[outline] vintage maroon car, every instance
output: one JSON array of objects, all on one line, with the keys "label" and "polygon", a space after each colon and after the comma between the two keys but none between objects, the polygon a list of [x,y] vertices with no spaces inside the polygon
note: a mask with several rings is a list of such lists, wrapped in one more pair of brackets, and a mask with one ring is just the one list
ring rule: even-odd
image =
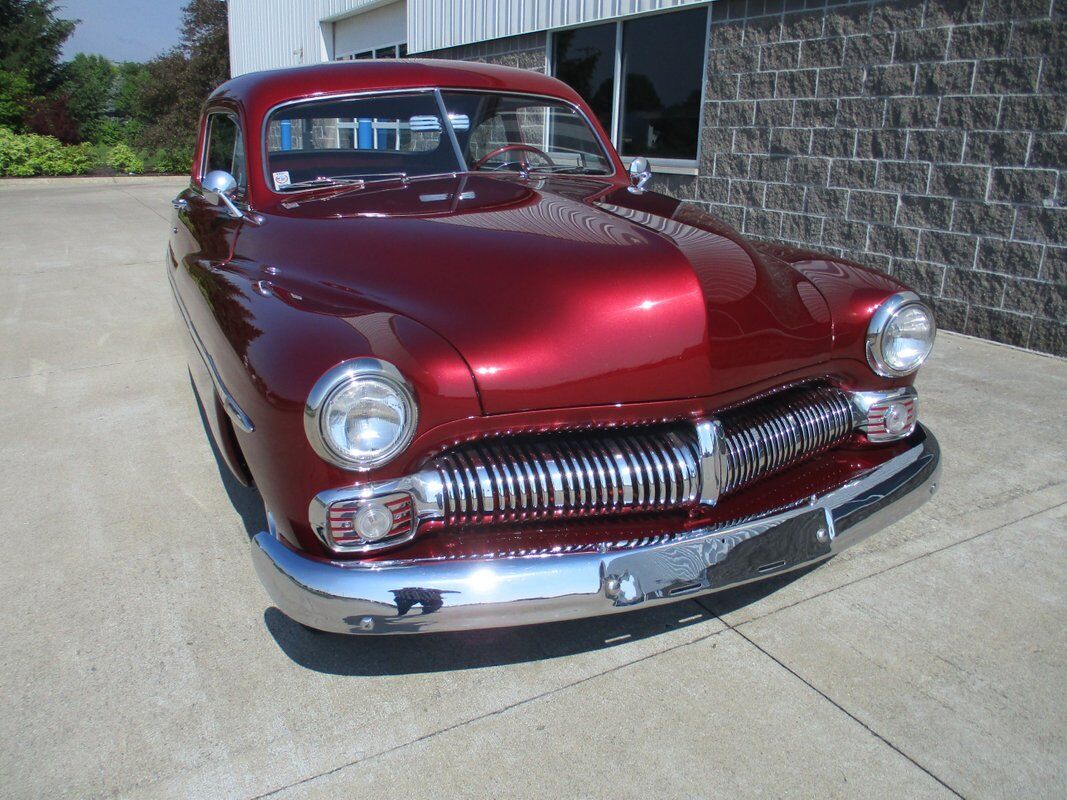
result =
[{"label": "vintage maroon car", "polygon": [[509,626],[618,612],[719,590],[820,562],[915,509],[937,489],[940,449],[918,420],[913,377],[934,342],[933,315],[914,293],[886,275],[826,255],[752,242],[715,217],[644,187],[650,175],[644,158],[625,168],[587,105],[567,86],[542,74],[470,63],[406,60],[325,65],[238,77],[220,87],[206,103],[191,185],[177,197],[166,271],[189,336],[191,369],[211,434],[233,475],[261,492],[271,528],[252,540],[253,563],[274,602],[287,616],[315,630],[376,634]]}]

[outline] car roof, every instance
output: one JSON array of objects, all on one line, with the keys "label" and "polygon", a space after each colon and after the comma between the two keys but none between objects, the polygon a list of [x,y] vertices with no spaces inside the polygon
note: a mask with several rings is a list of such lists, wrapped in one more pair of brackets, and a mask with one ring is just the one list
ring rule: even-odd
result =
[{"label": "car roof", "polygon": [[563,82],[536,71],[474,62],[428,59],[383,59],[333,62],[309,66],[250,73],[236,77],[218,87],[207,102],[230,101],[244,108],[251,117],[260,117],[279,103],[328,94],[351,92],[423,88],[450,88],[500,90],[546,95],[580,104],[579,96]]}]

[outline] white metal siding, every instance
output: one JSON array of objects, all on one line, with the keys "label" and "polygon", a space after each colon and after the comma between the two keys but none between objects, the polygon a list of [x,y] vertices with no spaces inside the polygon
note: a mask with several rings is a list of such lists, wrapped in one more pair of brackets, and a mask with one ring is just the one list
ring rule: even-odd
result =
[{"label": "white metal siding", "polygon": [[333,20],[355,12],[385,5],[390,0],[229,0],[228,8],[231,72],[234,76],[254,71],[322,62],[333,59]]},{"label": "white metal siding", "polygon": [[[522,34],[707,3],[709,0],[410,0],[406,5],[406,37],[410,54]],[[258,70],[317,63],[334,59],[335,22],[357,12],[373,13],[394,0],[229,0],[231,74],[236,75]],[[346,37],[352,23],[345,20],[337,23]]]},{"label": "white metal siding", "polygon": [[334,57],[362,52],[381,46],[406,42],[406,14],[405,3],[398,2],[376,8],[333,22]]},{"label": "white metal siding", "polygon": [[566,27],[637,14],[666,10],[691,5],[706,4],[708,0],[411,0],[408,11],[408,45],[410,54],[539,31]]}]

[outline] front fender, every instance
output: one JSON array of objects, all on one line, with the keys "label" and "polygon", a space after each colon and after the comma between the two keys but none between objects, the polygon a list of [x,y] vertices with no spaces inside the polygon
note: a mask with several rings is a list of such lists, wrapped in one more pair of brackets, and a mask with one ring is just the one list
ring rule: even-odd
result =
[{"label": "front fender", "polygon": [[[190,314],[199,320],[199,333],[229,392],[255,425],[252,432],[236,430],[237,443],[252,476],[280,532],[304,550],[324,553],[306,518],[311,497],[324,489],[393,477],[412,471],[419,456],[418,438],[439,425],[481,413],[475,384],[468,366],[451,345],[424,325],[392,311],[276,279],[266,280],[235,261],[212,275],[190,303],[201,306]],[[371,472],[357,473],[340,469],[318,457],[307,440],[303,422],[305,402],[312,386],[324,372],[342,361],[368,356],[394,364],[412,385],[420,412],[413,445],[393,462]]]}]

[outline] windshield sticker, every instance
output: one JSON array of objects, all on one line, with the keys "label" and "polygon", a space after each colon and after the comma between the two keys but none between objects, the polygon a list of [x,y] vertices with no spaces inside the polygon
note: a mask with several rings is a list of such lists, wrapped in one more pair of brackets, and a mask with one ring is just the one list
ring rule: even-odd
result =
[{"label": "windshield sticker", "polygon": [[288,171],[273,172],[273,177],[276,189],[280,189],[289,186],[291,182],[290,175]]}]

